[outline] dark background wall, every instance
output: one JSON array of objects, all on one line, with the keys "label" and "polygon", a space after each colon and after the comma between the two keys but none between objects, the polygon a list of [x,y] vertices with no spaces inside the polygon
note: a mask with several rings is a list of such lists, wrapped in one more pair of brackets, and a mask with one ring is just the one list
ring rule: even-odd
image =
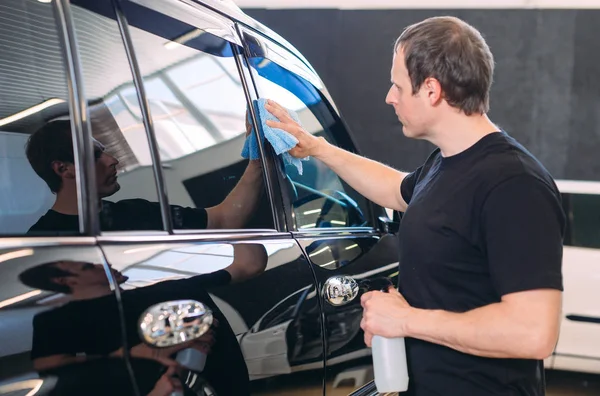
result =
[{"label": "dark background wall", "polygon": [[453,15],[463,19],[481,31],[491,48],[496,60],[495,82],[492,89],[490,118],[525,146],[544,163],[555,178],[587,180],[600,180],[600,10],[326,10],[297,9],[289,10],[245,9],[248,14],[281,34],[304,54],[320,75],[349,126],[357,144],[365,155],[404,170],[411,170],[422,163],[433,147],[429,143],[405,138],[393,111],[384,101],[389,85],[394,42],[405,26],[435,15]]}]

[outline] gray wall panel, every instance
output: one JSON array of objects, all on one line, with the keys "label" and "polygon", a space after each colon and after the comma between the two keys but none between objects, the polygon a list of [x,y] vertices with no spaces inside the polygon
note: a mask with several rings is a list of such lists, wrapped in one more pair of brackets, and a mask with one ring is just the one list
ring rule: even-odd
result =
[{"label": "gray wall panel", "polygon": [[404,27],[433,15],[454,15],[469,22],[481,31],[490,45],[496,61],[496,73],[491,98],[491,118],[522,143],[541,160],[556,178],[600,180],[600,65],[600,43],[599,36],[600,10],[284,10],[247,9],[247,13],[276,30],[302,51],[320,74],[350,127],[356,142],[364,154],[400,169],[410,170],[422,163],[433,147],[428,143],[405,138],[391,107],[384,103],[389,84],[393,43]]}]

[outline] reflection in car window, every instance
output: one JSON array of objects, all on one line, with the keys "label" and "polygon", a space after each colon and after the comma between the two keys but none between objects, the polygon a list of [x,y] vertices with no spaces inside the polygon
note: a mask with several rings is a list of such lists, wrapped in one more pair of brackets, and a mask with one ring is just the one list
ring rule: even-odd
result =
[{"label": "reflection in car window", "polygon": [[[313,158],[302,163],[303,170],[301,174],[295,166],[285,164],[286,180],[292,201],[293,216],[296,230],[316,228],[343,227],[362,227],[369,226],[369,215],[367,201],[346,184],[332,171],[322,163]],[[285,69],[267,58],[256,56],[249,59],[261,97],[273,99],[288,109],[297,113],[302,125],[309,133],[323,137],[332,144],[344,147],[343,140],[348,139],[347,133],[339,117],[328,107],[326,100],[312,84],[303,78]]]},{"label": "reflection in car window", "polygon": [[[132,76],[118,26],[113,14],[104,16],[73,5],[72,11],[81,56],[84,86],[89,106],[90,121],[94,142],[96,187],[101,206],[99,214],[101,231],[146,230],[160,230],[164,229],[154,177],[150,163],[150,150],[141,118],[137,96],[132,83]],[[55,222],[63,224],[74,219],[66,214],[59,218]]]},{"label": "reflection in car window", "polygon": [[[1,2],[0,37],[3,55],[0,61],[0,197],[0,234],[22,235],[28,233],[36,235],[56,234],[57,230],[44,227],[45,220],[54,213],[56,194],[64,190],[69,190],[74,198],[74,210],[77,211],[76,171],[74,167],[73,140],[69,130],[63,133],[57,128],[51,128],[50,135],[33,137],[33,133],[52,121],[69,118],[68,95],[62,49],[60,45],[51,4],[44,4],[34,0],[7,0]],[[77,222],[72,229],[61,229],[66,234],[79,233],[79,226]]]},{"label": "reflection in car window", "polygon": [[[261,160],[246,160],[240,156],[249,130],[246,123],[247,103],[234,56],[239,49],[225,40],[162,14],[128,3],[125,12],[130,22],[133,45],[138,57],[157,140],[170,203],[186,208],[173,215],[174,229],[223,228],[227,229],[248,228],[273,228],[271,209],[265,197]],[[206,212],[206,225],[191,224],[186,220],[191,209]],[[137,18],[143,8],[147,19]]]}]

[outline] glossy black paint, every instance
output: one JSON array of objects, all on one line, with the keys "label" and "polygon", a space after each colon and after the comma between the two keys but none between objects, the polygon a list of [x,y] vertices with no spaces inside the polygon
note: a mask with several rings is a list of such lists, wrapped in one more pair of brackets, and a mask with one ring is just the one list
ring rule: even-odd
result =
[{"label": "glossy black paint", "polygon": [[[396,230],[389,221],[377,229],[381,208],[370,206],[362,212],[343,191],[309,194],[307,187],[284,176],[282,165],[269,146],[263,150],[268,200],[262,202],[260,213],[275,218],[256,222],[264,229],[185,233],[162,232],[101,235],[96,226],[97,220],[90,195],[96,186],[79,186],[86,214],[95,220],[82,219],[87,236],[35,238],[0,238],[0,396],[27,390],[50,395],[170,395],[174,374],[187,395],[204,395],[210,389],[217,395],[271,395],[300,388],[305,395],[322,395],[341,368],[368,363],[371,351],[364,345],[360,322],[361,316],[360,295],[397,280],[397,238],[387,233]],[[208,337],[160,350],[145,344],[140,337],[139,325],[144,311],[152,305],[191,298],[210,307],[217,321]],[[349,228],[325,228],[293,233],[298,207],[315,200],[323,200],[322,215],[316,225],[327,227],[327,215],[341,208],[348,211]],[[358,282],[360,291],[354,300],[336,308],[323,299],[323,286],[329,277],[350,276]],[[248,67],[250,54],[243,54],[234,44],[211,49],[207,34],[198,39],[219,56],[234,56],[247,101],[257,98],[257,90]],[[169,369],[182,346],[208,349],[205,370]],[[322,118],[333,117],[333,133],[344,148],[354,151],[351,139],[331,104],[321,95],[320,102],[310,108]],[[76,0],[71,4],[116,22],[112,1]],[[77,117],[75,153],[81,163],[92,162],[86,155],[90,132]],[[203,191],[201,184],[216,184],[230,172],[219,168],[202,179],[187,179],[187,191]],[[133,27],[149,26],[141,12],[128,22]],[[73,26],[69,26],[62,46],[74,46]],[[82,79],[80,69],[67,83],[71,91]],[[87,104],[71,103],[70,110],[85,111]],[[162,203],[166,196],[162,179],[157,196]],[[119,14],[123,34],[127,15]],[[119,2],[126,8],[141,8],[128,2]],[[69,2],[60,2],[70,16]],[[315,380],[316,386],[306,384],[307,376]],[[69,25],[74,21],[62,18],[61,23]],[[150,149],[158,145],[150,138]],[[241,172],[246,166],[235,163]],[[122,43],[114,42],[123,52]],[[304,62],[295,56],[293,62]],[[148,115],[142,117],[148,126]]]}]

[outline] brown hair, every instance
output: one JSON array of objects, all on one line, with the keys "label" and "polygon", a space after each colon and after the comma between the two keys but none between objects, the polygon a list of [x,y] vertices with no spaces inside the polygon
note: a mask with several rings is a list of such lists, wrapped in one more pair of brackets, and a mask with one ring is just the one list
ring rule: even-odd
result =
[{"label": "brown hair", "polygon": [[48,186],[53,193],[57,193],[62,188],[62,180],[60,176],[56,174],[52,166],[53,161],[60,161],[74,163],[74,157],[70,121],[68,120],[57,120],[46,124],[30,136],[26,145],[26,155],[31,166],[38,176],[45,181]]},{"label": "brown hair", "polygon": [[444,97],[450,106],[458,108],[468,116],[475,113],[484,114],[489,111],[489,94],[493,78],[494,64],[493,56],[487,44],[479,31],[460,19],[453,17],[433,17],[407,27],[397,40],[394,48],[395,52],[402,48],[408,73],[412,84],[413,94],[417,93],[426,78],[433,77],[440,82]]},{"label": "brown hair", "polygon": [[68,294],[72,293],[70,287],[55,282],[51,279],[72,276],[74,275],[72,273],[61,269],[56,266],[59,262],[57,261],[48,263],[30,268],[26,270],[19,275],[19,280],[25,285],[31,288],[57,292]]}]

